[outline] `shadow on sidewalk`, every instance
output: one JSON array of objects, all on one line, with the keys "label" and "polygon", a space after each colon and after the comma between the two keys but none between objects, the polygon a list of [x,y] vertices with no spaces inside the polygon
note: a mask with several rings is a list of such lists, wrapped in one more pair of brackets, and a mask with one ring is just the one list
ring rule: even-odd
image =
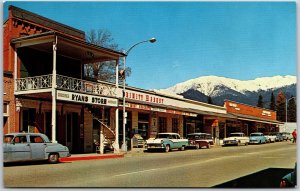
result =
[{"label": "shadow on sidewalk", "polygon": [[217,185],[213,186],[213,188],[279,188],[281,178],[287,174],[293,171],[294,169],[274,168],[270,168],[248,175]]}]

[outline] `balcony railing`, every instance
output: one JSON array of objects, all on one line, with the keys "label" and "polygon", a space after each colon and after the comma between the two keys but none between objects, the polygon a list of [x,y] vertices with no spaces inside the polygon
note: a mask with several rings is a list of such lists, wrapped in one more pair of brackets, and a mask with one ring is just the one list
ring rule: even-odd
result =
[{"label": "balcony railing", "polygon": [[[60,75],[57,75],[56,80],[56,87],[57,89],[69,91],[83,93],[87,93],[96,95],[100,95],[114,97],[116,96],[116,87],[114,84],[103,82],[93,82],[74,78]],[[16,92],[21,93],[27,91],[25,92],[31,91],[28,93],[32,93],[32,91],[37,90],[48,89],[52,88],[52,74],[48,75],[39,76],[23,78],[16,79]]]}]

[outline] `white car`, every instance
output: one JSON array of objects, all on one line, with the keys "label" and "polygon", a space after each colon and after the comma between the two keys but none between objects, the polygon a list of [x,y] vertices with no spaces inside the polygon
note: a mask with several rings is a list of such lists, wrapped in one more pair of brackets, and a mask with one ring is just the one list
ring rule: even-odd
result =
[{"label": "white car", "polygon": [[274,143],[276,140],[276,135],[270,134],[265,135],[266,138],[268,143]]},{"label": "white car", "polygon": [[231,145],[235,145],[237,146],[242,144],[247,146],[249,143],[250,142],[249,137],[245,136],[245,134],[241,132],[237,132],[235,133],[231,133],[229,137],[223,139],[223,144],[224,146]]},{"label": "white car", "polygon": [[188,139],[185,139],[181,138],[179,134],[175,133],[158,133],[155,139],[151,138],[147,140],[146,141],[146,145],[145,147],[148,151],[158,149],[165,150],[163,151],[168,152],[172,150],[173,149],[178,149],[182,151],[185,150],[185,147],[188,146]]}]

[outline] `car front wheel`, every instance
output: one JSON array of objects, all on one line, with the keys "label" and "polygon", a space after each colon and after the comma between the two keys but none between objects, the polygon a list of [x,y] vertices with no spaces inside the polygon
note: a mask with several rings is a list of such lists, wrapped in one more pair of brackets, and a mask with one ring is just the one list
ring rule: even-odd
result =
[{"label": "car front wheel", "polygon": [[169,152],[170,150],[170,146],[168,145],[166,145],[165,150],[165,152]]},{"label": "car front wheel", "polygon": [[58,154],[55,153],[51,153],[50,155],[49,153],[48,162],[52,164],[57,163],[59,158]]}]

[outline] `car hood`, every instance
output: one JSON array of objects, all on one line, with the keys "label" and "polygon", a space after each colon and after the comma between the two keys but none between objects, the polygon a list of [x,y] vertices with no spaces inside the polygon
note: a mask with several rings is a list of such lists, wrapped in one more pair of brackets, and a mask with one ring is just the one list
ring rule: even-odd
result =
[{"label": "car hood", "polygon": [[242,137],[226,137],[228,138],[224,138],[224,140],[235,140],[240,138]]}]

